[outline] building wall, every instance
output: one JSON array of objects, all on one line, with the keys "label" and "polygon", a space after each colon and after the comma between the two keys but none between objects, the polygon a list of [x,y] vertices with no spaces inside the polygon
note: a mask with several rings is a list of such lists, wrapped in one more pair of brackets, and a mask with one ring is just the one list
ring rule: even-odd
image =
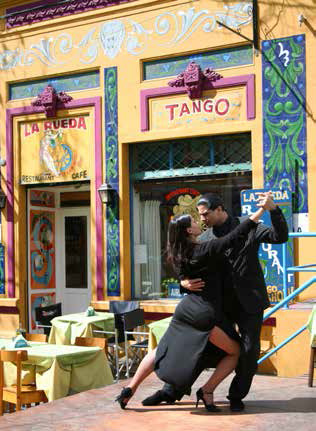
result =
[{"label": "building wall", "polygon": [[[315,153],[313,149],[315,100],[313,96],[315,89],[313,74],[316,59],[310,54],[315,48],[313,29],[315,25],[315,2],[305,0],[298,5],[293,1],[288,2],[286,7],[276,2],[259,2],[259,27],[260,47],[253,57],[253,64],[217,70],[224,78],[234,78],[244,75],[255,75],[255,118],[248,120],[245,111],[241,115],[240,120],[199,124],[193,121],[173,129],[165,128],[141,131],[141,91],[167,87],[171,77],[156,78],[151,80],[142,80],[142,63],[146,61],[226,48],[232,48],[248,42],[237,34],[218,25],[215,20],[230,17],[225,23],[238,30],[245,38],[252,39],[252,23],[247,11],[252,2],[233,1],[229,3],[218,1],[154,1],[136,0],[98,9],[7,29],[2,18],[0,38],[0,121],[1,157],[6,158],[6,130],[5,126],[6,110],[29,106],[34,97],[8,101],[9,85],[13,83],[86,72],[90,70],[99,70],[101,87],[67,92],[75,99],[102,97],[101,123],[103,158],[103,179],[109,179],[107,154],[110,150],[109,135],[116,136],[115,174],[110,181],[119,193],[117,212],[119,220],[115,228],[118,239],[111,243],[118,253],[112,264],[108,240],[103,242],[103,256],[94,259],[102,267],[103,299],[97,295],[97,269],[92,267],[93,301],[98,301],[100,308],[108,306],[106,300],[116,298],[130,298],[131,274],[131,246],[129,165],[128,144],[176,138],[231,133],[250,132],[252,136],[252,164],[253,188],[263,188],[267,182],[264,164],[267,149],[263,121],[265,117],[263,98],[264,67],[262,53],[265,41],[276,43],[277,53],[275,62],[286,59],[288,46],[294,49],[289,40],[301,35],[305,37],[306,58],[302,57],[293,64],[292,88],[299,90],[296,86],[299,73],[295,68],[302,67],[306,74],[306,86],[299,91],[306,90],[305,131],[306,142],[300,142],[301,147],[297,150],[298,159],[307,165],[302,167],[302,172],[308,178],[304,180],[306,204],[302,223],[307,225],[310,232],[316,231],[314,194],[315,184]],[[25,280],[26,268],[23,268],[24,238],[19,236],[19,230],[16,226],[15,248],[16,264],[15,295],[20,301],[20,309],[25,311]],[[296,263],[310,263],[313,259],[313,239],[299,239],[295,253]],[[7,246],[7,211],[2,210],[2,243]],[[0,15],[4,15],[7,8],[34,2],[4,1],[0,7]],[[119,282],[111,293],[108,288],[110,282],[109,273],[111,267]],[[301,295],[301,300],[316,297],[316,288],[312,287]],[[15,223],[25,223],[24,216],[16,204]],[[7,194],[6,181],[6,167],[1,167],[2,187]],[[244,86],[237,86],[243,98],[244,107],[246,95]],[[283,122],[287,120],[284,104],[279,119]],[[111,114],[117,119],[116,130],[112,131]],[[14,196],[19,203],[23,201],[22,190]],[[309,277],[300,275],[296,278],[299,285]],[[297,19],[301,13],[306,19],[301,25]],[[111,213],[103,208],[103,215],[110,219]],[[292,168],[286,173],[285,178],[293,176]],[[284,97],[284,103],[292,98],[291,94]],[[283,55],[278,44],[283,43]],[[278,129],[285,131],[281,124]],[[307,148],[303,158],[301,153]],[[8,296],[6,291],[1,297]],[[107,230],[107,240],[110,234]]]}]

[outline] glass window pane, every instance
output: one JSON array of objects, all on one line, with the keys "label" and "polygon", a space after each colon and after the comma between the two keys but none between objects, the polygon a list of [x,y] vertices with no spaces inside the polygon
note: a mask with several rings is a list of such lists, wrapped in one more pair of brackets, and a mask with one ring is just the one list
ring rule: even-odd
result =
[{"label": "glass window pane", "polygon": [[65,262],[66,284],[66,288],[88,288],[87,281],[87,216],[67,216],[65,219]]}]

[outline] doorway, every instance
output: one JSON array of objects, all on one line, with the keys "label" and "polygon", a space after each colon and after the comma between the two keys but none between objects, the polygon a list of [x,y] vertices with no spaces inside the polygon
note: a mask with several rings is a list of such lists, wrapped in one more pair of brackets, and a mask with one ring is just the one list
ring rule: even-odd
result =
[{"label": "doorway", "polygon": [[58,302],[62,302],[62,314],[81,312],[87,309],[91,300],[90,242],[90,193],[88,184],[84,184],[79,188],[74,186],[70,187],[60,186],[31,189],[27,190],[27,240],[29,327],[30,332],[35,331],[35,308],[39,306],[46,306]]},{"label": "doorway", "polygon": [[58,278],[56,285],[57,289],[57,301],[62,303],[63,314],[67,314],[84,311],[90,305],[91,294],[90,277],[88,276],[90,267],[90,232],[90,213],[89,208],[64,208],[59,210],[56,228],[56,233],[59,240],[60,253],[58,253],[56,264],[56,271]]}]

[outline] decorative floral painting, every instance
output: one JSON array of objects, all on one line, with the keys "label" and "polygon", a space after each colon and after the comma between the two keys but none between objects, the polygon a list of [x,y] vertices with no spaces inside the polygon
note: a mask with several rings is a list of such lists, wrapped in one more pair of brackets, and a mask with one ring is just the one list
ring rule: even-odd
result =
[{"label": "decorative floral painting", "polygon": [[31,210],[30,213],[30,273],[31,289],[36,289],[55,288],[55,216],[54,212],[47,211]]}]

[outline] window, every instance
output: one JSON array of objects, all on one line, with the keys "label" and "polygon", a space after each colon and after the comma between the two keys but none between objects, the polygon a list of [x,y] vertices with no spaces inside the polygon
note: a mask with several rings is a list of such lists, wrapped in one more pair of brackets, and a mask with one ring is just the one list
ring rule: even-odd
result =
[{"label": "window", "polygon": [[141,299],[170,298],[178,296],[178,282],[172,269],[166,262],[167,231],[170,218],[181,213],[189,213],[199,221],[199,216],[195,206],[200,195],[209,192],[213,192],[221,195],[229,212],[236,215],[240,214],[240,191],[252,187],[251,164],[250,160],[251,148],[250,133],[239,134],[198,138],[155,143],[135,144],[131,145],[131,173],[133,188],[132,206],[133,210],[133,248],[132,252],[134,263],[134,297]]}]

